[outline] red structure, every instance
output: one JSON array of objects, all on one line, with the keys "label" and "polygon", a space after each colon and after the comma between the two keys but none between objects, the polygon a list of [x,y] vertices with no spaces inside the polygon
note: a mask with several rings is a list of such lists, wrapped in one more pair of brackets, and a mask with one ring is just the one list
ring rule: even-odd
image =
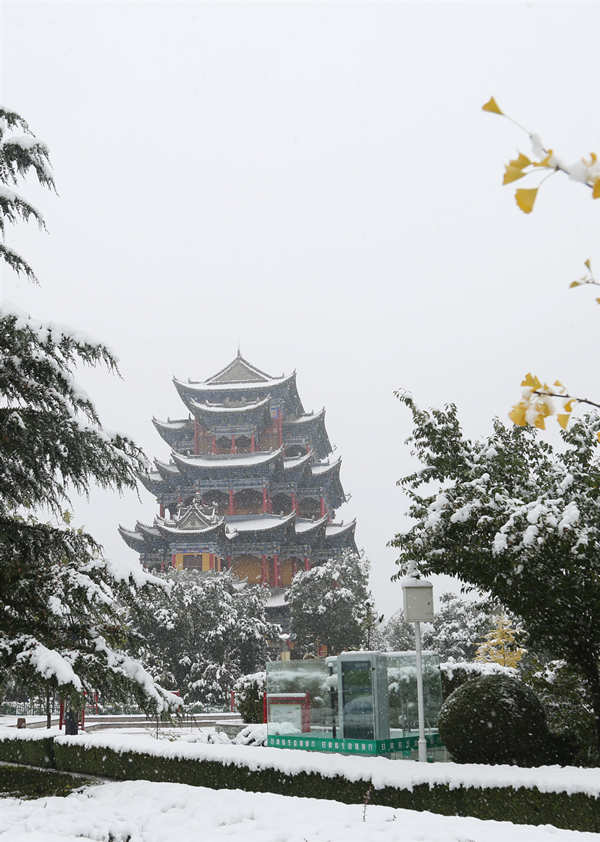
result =
[{"label": "red structure", "polygon": [[235,576],[250,583],[261,583],[275,590],[288,587],[295,573],[355,547],[355,522],[335,522],[335,510],[347,500],[340,479],[341,458],[334,456],[325,425],[325,411],[306,413],[296,388],[296,373],[274,377],[253,366],[238,353],[231,363],[205,381],[174,381],[174,385],[189,414],[187,418],[152,422],[172,451],[167,461],[155,460],[155,470],[140,479],[156,497],[158,513],[151,525],[139,521],[133,530],[118,528],[125,542],[139,553],[144,566],[161,569],[170,564],[177,569],[196,569],[207,572],[231,569]]}]

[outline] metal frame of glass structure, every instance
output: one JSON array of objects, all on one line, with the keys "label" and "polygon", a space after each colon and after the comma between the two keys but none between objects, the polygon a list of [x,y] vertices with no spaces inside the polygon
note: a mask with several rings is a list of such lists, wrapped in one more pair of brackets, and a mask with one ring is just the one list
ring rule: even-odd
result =
[{"label": "metal frame of glass structure", "polygon": [[[418,737],[418,720],[415,651],[389,653],[373,652],[344,653],[326,658],[297,661],[276,661],[267,664],[267,709],[268,745],[273,747],[400,758],[416,757]],[[442,700],[439,658],[434,652],[424,652],[423,657],[423,676],[426,737],[429,759],[446,759],[437,730],[437,722]]]}]

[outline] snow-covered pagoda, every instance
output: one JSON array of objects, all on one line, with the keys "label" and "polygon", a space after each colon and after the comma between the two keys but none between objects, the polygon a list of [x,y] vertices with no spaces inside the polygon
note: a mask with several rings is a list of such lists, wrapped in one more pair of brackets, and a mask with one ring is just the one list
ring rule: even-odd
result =
[{"label": "snow-covered pagoda", "polygon": [[159,512],[151,525],[138,522],[134,530],[118,528],[125,542],[140,554],[141,562],[148,567],[221,571],[231,569],[238,579],[269,585],[275,592],[289,585],[295,573],[355,547],[355,520],[345,524],[334,522],[335,510],[347,499],[340,480],[341,457],[334,456],[325,425],[325,410],[306,414],[297,390],[295,373],[275,378],[253,366],[239,354],[229,365],[205,381],[173,381],[190,417],[163,421],[152,419],[158,432],[172,450],[169,462],[155,461],[156,469],[141,479],[156,498]]}]

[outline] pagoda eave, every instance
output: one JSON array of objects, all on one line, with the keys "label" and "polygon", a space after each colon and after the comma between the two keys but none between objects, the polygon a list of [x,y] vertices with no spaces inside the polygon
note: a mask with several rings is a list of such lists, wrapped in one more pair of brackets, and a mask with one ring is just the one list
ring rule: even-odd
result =
[{"label": "pagoda eave", "polygon": [[266,470],[268,476],[272,474],[273,463],[282,462],[282,448],[277,450],[245,454],[186,456],[173,452],[172,457],[178,468],[178,472],[199,478],[203,477],[220,476],[227,474],[234,476],[239,474],[263,476]]},{"label": "pagoda eave", "polygon": [[186,442],[193,442],[194,430],[194,423],[188,419],[183,419],[176,421],[162,421],[154,417],[152,420],[153,425],[163,440],[172,448],[183,447]]}]

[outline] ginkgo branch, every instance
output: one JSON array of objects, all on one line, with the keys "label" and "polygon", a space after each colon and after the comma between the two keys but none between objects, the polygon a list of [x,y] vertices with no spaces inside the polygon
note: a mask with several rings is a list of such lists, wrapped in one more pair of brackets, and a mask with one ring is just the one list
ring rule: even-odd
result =
[{"label": "ginkgo branch", "polygon": [[568,402],[571,401],[592,406],[600,409],[600,403],[587,398],[578,397],[565,393],[565,394],[556,392],[541,390],[535,390],[531,394],[543,397],[555,398],[559,398]]},{"label": "ginkgo branch", "polygon": [[[596,154],[592,152],[589,160],[582,158],[572,164],[568,164],[554,154],[553,150],[545,147],[538,135],[528,130],[509,115],[502,111],[493,97],[481,107],[484,111],[504,117],[528,135],[532,145],[534,156],[539,160],[532,160],[521,152],[505,166],[503,184],[509,184],[522,178],[540,168],[551,170],[552,173],[561,172],[591,189],[593,199],[600,198],[600,163]],[[518,206],[524,213],[531,213],[536,199],[539,188],[545,179],[537,187],[528,189],[518,188],[515,193],[515,199]]]}]

